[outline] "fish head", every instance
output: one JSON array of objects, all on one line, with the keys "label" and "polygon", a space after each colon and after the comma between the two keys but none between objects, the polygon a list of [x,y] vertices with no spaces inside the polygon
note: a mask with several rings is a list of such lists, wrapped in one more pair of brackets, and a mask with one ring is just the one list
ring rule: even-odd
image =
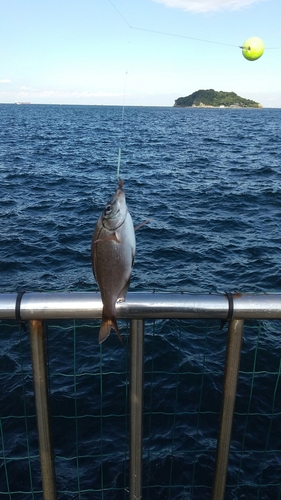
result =
[{"label": "fish head", "polygon": [[112,231],[116,230],[122,225],[126,218],[128,210],[126,203],[125,191],[123,189],[123,183],[119,182],[118,187],[108,203],[106,205],[103,211],[102,216],[102,224],[107,230]]}]

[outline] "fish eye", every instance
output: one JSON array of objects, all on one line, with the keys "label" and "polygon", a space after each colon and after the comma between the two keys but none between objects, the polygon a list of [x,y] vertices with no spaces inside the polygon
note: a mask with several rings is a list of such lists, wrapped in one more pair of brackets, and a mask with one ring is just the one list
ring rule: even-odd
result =
[{"label": "fish eye", "polygon": [[110,213],[112,208],[111,205],[112,204],[108,204],[105,209],[106,214],[109,214]]}]

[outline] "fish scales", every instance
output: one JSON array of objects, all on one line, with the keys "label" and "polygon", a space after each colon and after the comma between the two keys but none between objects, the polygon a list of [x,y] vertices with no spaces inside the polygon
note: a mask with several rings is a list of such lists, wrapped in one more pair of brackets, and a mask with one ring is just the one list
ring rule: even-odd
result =
[{"label": "fish scales", "polygon": [[103,342],[108,337],[112,326],[121,340],[116,318],[116,302],[125,300],[126,295],[129,285],[134,261],[135,251],[135,233],[132,219],[126,204],[125,192],[121,181],[113,196],[103,211],[97,222],[92,241],[92,263],[94,275],[99,287],[103,304],[102,322],[99,334],[99,343]]}]

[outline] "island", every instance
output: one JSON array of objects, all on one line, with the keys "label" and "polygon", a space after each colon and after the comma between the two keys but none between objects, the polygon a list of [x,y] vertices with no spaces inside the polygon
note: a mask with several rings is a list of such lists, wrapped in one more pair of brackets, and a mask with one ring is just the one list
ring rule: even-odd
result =
[{"label": "island", "polygon": [[199,90],[186,97],[180,97],[175,100],[174,107],[179,107],[184,108],[189,107],[212,108],[262,108],[261,104],[252,100],[243,98],[232,92],[216,91],[212,89],[207,90]]}]

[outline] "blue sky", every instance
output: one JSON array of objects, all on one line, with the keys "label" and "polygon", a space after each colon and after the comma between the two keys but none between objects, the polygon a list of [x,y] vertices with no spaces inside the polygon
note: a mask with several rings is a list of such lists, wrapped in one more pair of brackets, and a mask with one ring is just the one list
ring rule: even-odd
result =
[{"label": "blue sky", "polygon": [[[139,105],[172,106],[177,97],[188,95],[199,89],[209,89],[233,91],[241,96],[259,101],[264,107],[281,107],[281,0],[24,0],[0,0],[0,102],[30,101],[36,103]],[[265,43],[265,53],[258,61],[250,62],[243,57],[239,48],[248,37],[259,36]]]}]

